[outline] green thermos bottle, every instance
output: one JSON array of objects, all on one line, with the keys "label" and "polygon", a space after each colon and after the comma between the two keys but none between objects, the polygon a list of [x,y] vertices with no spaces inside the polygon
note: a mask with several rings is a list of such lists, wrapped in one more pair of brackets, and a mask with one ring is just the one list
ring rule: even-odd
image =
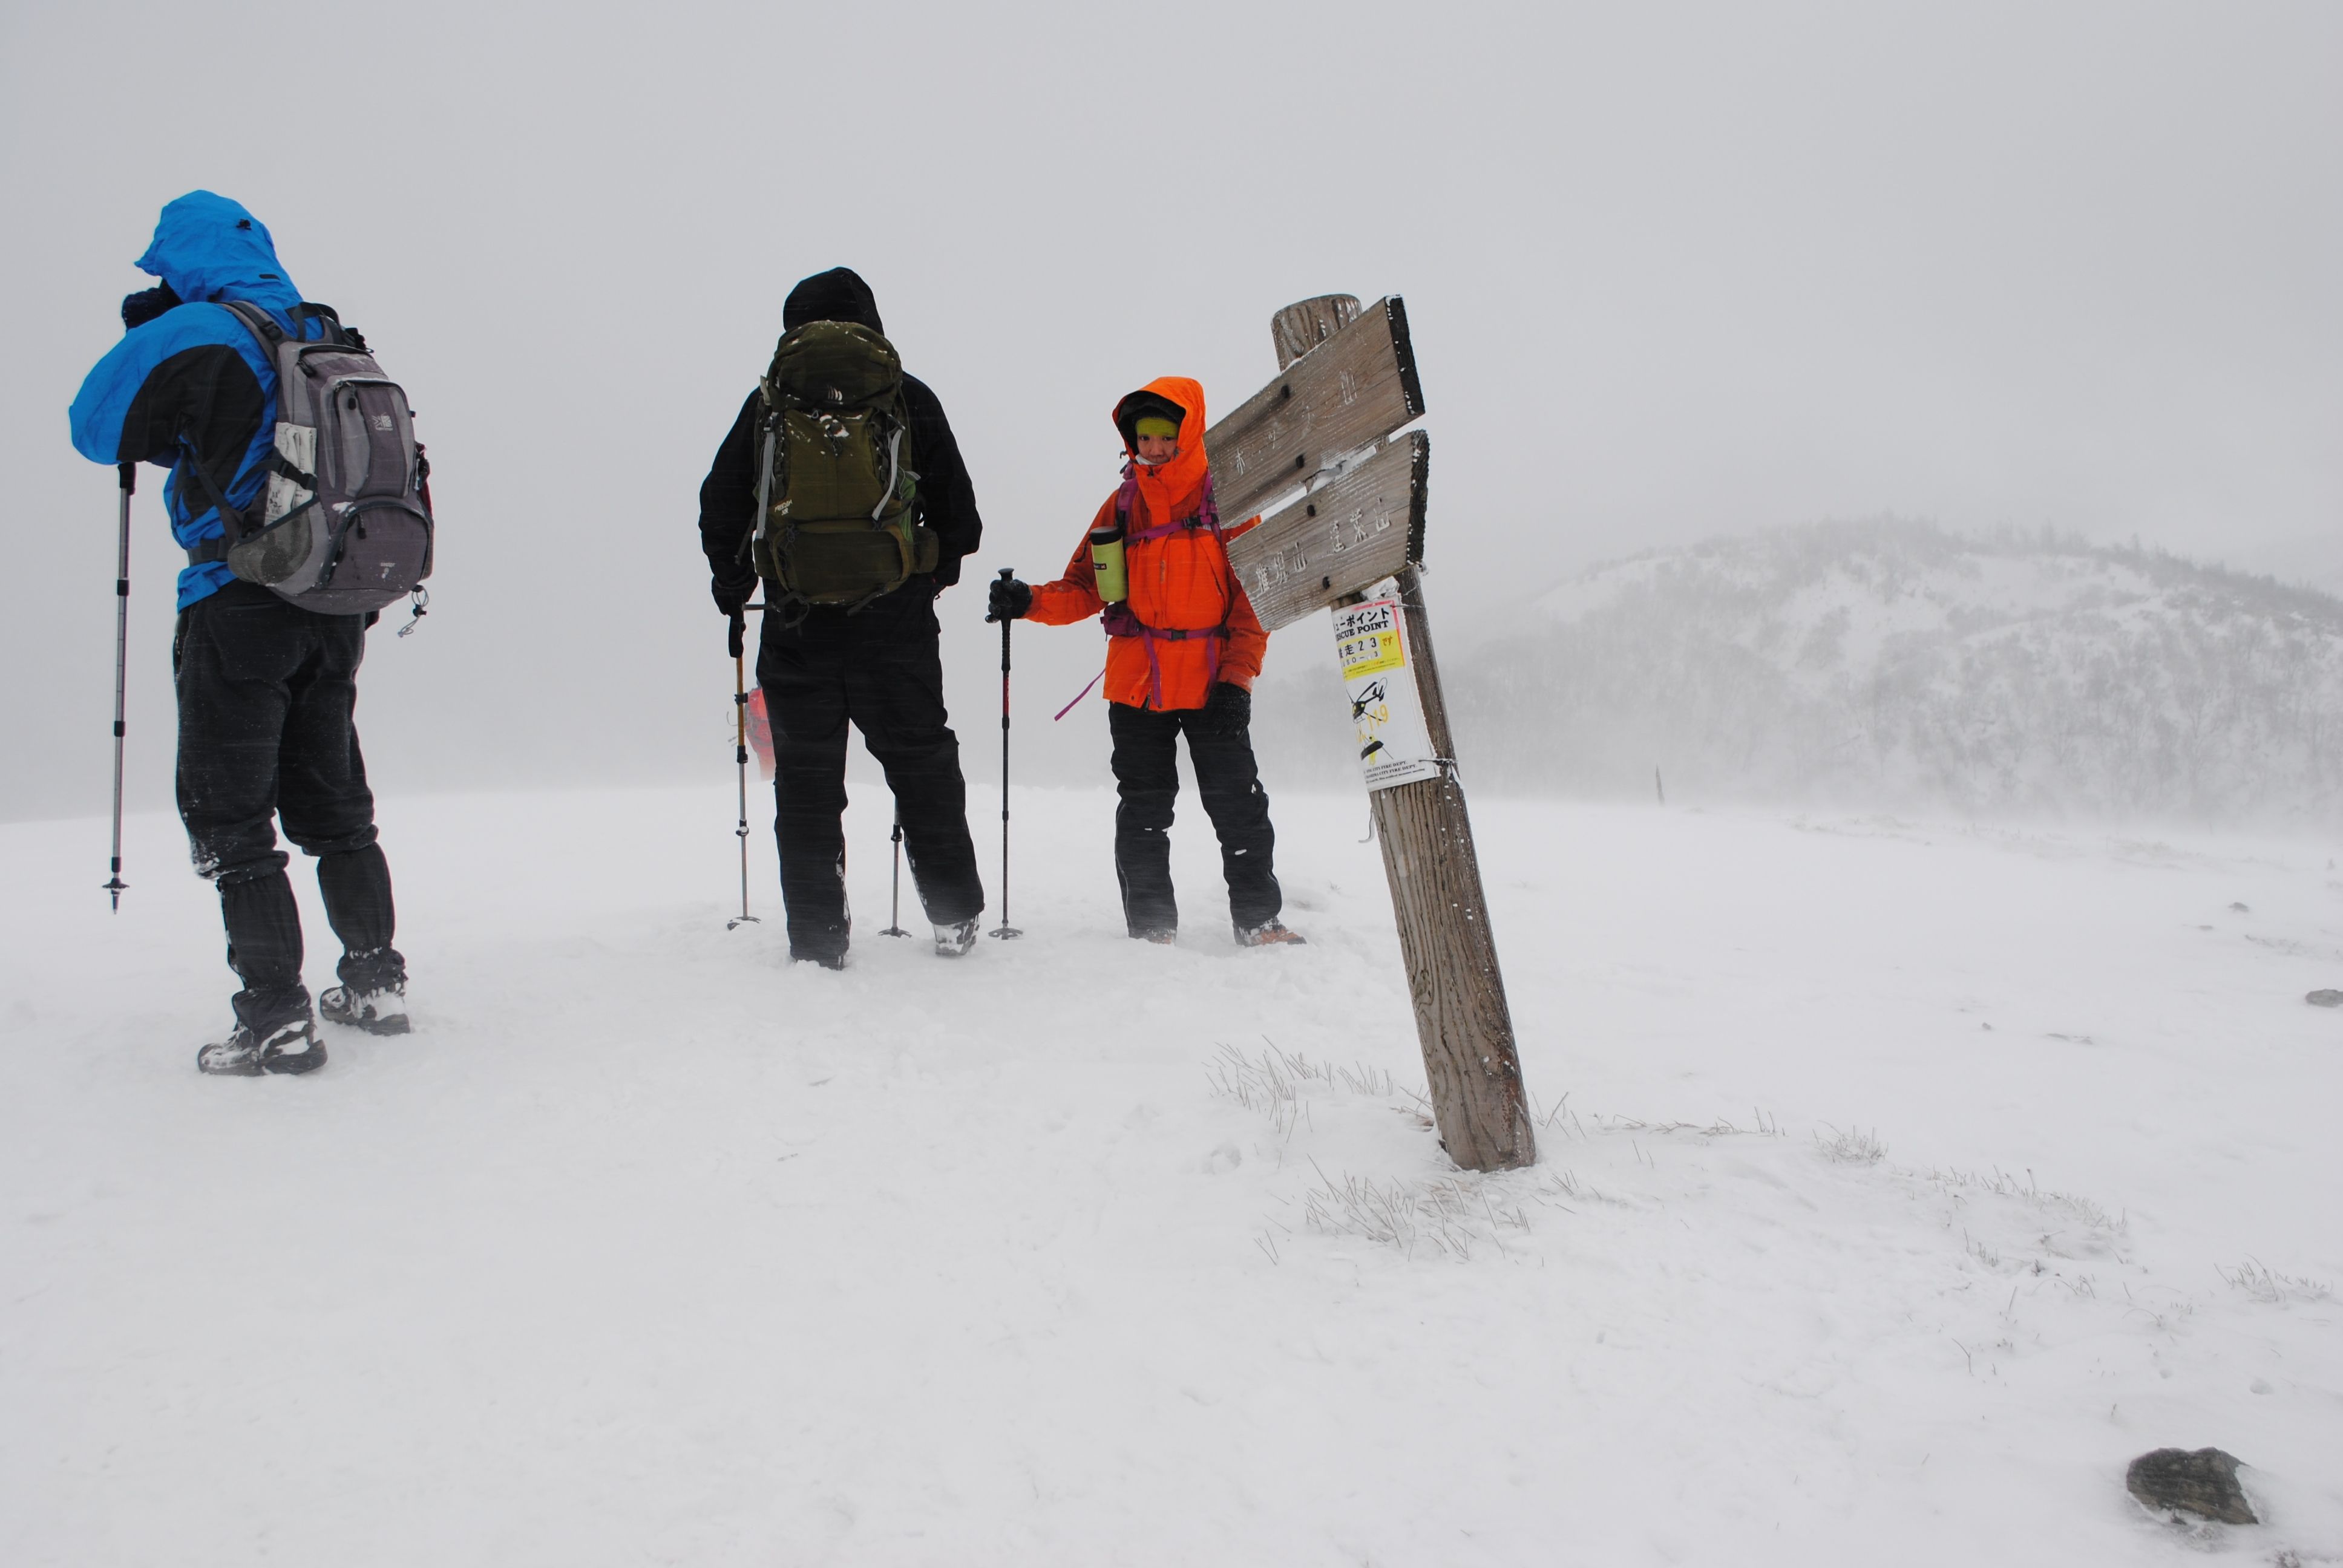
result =
[{"label": "green thermos bottle", "polygon": [[1099,596],[1102,604],[1122,603],[1128,598],[1128,582],[1125,559],[1125,526],[1120,517],[1113,521],[1092,529],[1088,537]]}]

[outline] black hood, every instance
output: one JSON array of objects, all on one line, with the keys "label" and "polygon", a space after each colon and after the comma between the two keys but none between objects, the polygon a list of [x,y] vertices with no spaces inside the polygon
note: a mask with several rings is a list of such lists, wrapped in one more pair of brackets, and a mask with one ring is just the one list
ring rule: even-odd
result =
[{"label": "black hood", "polygon": [[860,276],[850,268],[839,267],[803,279],[789,292],[784,306],[783,331],[791,331],[809,322],[831,321],[859,324],[884,336],[884,330],[871,290]]},{"label": "black hood", "polygon": [[1141,388],[1129,394],[1117,404],[1113,412],[1113,421],[1123,440],[1127,451],[1137,452],[1136,423],[1143,417],[1154,415],[1168,418],[1176,426],[1184,427],[1188,411],[1176,402],[1149,388]]}]

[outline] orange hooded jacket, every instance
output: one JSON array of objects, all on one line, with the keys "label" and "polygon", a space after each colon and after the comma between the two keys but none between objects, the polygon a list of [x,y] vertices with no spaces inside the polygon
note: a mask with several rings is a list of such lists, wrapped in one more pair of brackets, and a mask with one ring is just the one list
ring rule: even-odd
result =
[{"label": "orange hooded jacket", "polygon": [[[1125,554],[1131,621],[1111,614],[1103,694],[1111,702],[1164,710],[1202,709],[1216,679],[1249,689],[1261,667],[1268,638],[1229,562],[1223,540],[1243,529],[1224,527],[1218,538],[1201,515],[1209,469],[1203,437],[1207,424],[1201,386],[1192,379],[1170,376],[1143,387],[1182,409],[1178,456],[1157,467],[1141,464],[1125,442],[1133,478]],[[1102,612],[1088,538],[1091,529],[1112,522],[1122,491],[1116,492],[1088,524],[1061,578],[1034,587],[1027,618],[1049,625],[1074,623]]]}]

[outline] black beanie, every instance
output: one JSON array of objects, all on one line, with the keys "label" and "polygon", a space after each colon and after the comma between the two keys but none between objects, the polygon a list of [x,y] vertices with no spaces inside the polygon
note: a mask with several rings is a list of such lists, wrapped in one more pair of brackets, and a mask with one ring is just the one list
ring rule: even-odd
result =
[{"label": "black beanie", "polygon": [[1181,406],[1160,394],[1142,388],[1128,395],[1116,405],[1113,417],[1114,422],[1124,441],[1126,448],[1133,451],[1137,449],[1136,424],[1140,418],[1151,415],[1168,418],[1176,425],[1184,426],[1187,412]]},{"label": "black beanie", "polygon": [[783,330],[791,331],[810,321],[833,321],[859,324],[882,335],[884,331],[872,293],[862,278],[850,268],[839,267],[805,278],[793,288],[784,303]]},{"label": "black beanie", "polygon": [[125,297],[121,306],[121,315],[126,330],[133,330],[184,303],[166,281],[149,289],[135,292]]}]

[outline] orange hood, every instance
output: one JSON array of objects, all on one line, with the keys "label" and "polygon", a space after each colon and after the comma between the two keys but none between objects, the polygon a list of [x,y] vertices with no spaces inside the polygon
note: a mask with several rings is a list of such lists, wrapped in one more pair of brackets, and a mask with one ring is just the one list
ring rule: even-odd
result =
[{"label": "orange hood", "polygon": [[[1203,485],[1209,467],[1204,440],[1206,418],[1203,395],[1199,382],[1184,377],[1161,377],[1139,389],[1172,402],[1183,411],[1179,439],[1179,455],[1164,464],[1152,467],[1138,461],[1133,443],[1125,440],[1125,449],[1135,467],[1138,482],[1154,517],[1167,521],[1179,517]],[[1119,412],[1131,395],[1117,402],[1115,412]]]}]

